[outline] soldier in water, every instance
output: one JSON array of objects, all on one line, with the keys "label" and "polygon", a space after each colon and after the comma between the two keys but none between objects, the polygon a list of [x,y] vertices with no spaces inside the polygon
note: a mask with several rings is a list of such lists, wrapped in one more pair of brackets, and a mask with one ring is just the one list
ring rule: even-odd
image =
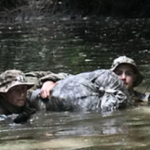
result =
[{"label": "soldier in water", "polygon": [[14,122],[18,123],[26,121],[30,116],[31,114],[35,113],[36,110],[30,107],[29,98],[30,98],[30,94],[37,88],[41,87],[42,85],[41,81],[40,83],[40,78],[46,75],[49,75],[49,81],[51,84],[51,85],[48,90],[52,89],[55,84],[54,82],[55,82],[65,77],[67,75],[62,73],[58,74],[55,74],[49,71],[38,71],[26,73],[26,74],[19,70],[8,70],[0,74],[0,115],[2,115],[2,114],[7,116],[13,114],[18,114],[17,118],[14,119]]},{"label": "soldier in water", "polygon": [[[114,60],[110,70],[114,72],[123,82],[126,88],[130,94],[131,97],[134,102],[149,102],[150,98],[150,94],[148,93],[142,93],[135,90],[133,89],[136,87],[143,81],[143,76],[138,69],[138,68],[134,60],[130,58],[125,56],[120,56],[122,57],[119,57]],[[48,75],[45,79],[45,77],[43,78],[44,80],[45,81],[47,80],[48,82],[45,82],[44,83],[41,91],[43,91],[43,93],[42,95],[40,91],[40,93],[42,98],[46,98],[49,97],[51,92],[48,92],[55,86],[50,86],[55,83],[49,83],[49,82],[48,79],[49,78]],[[45,91],[47,92],[44,92]]]},{"label": "soldier in water", "polygon": [[[128,105],[130,100],[130,96],[128,91],[125,87],[123,83],[115,73],[110,70],[101,69],[99,70],[92,71],[90,72],[86,72],[75,75],[70,75],[64,79],[57,82],[58,84],[57,83],[49,93],[48,91],[48,96],[44,97],[41,96],[41,89],[38,89],[33,92],[30,99],[31,105],[37,109],[37,110],[56,111],[98,111],[103,112],[114,111],[118,109],[120,109],[127,106]],[[48,82],[48,75],[46,80],[45,76],[42,80],[44,80],[44,84]]]},{"label": "soldier in water", "polygon": [[133,100],[135,100],[135,102],[149,102],[150,98],[150,94],[148,93],[142,93],[135,90],[133,89],[136,87],[142,82],[144,77],[143,76],[138,69],[138,68],[134,60],[128,57],[124,56],[121,56],[117,58],[113,61],[111,68],[112,71],[116,73],[123,82],[125,86],[129,92],[132,97]]},{"label": "soldier in water", "polygon": [[[27,93],[27,90],[31,88],[34,84],[35,83],[27,82],[27,81],[24,73],[18,70],[10,70],[3,72],[0,76],[0,114],[9,115],[14,114],[18,114],[22,113],[22,117],[24,114],[23,120],[21,121],[26,121],[29,117],[31,114],[35,112],[35,110],[30,108],[26,97]],[[13,121],[17,122],[19,121],[17,118]]]},{"label": "soldier in water", "polygon": [[[129,97],[128,96],[128,92],[115,74],[108,70],[98,70],[91,72],[82,73],[75,76],[73,75],[68,76],[68,75],[62,73],[58,74],[52,74],[54,73],[49,74],[49,72],[36,72],[24,74],[22,71],[16,70],[7,70],[0,75],[0,114],[9,115],[14,114],[18,114],[17,118],[15,118],[14,122],[19,123],[27,120],[37,109],[37,107],[31,107],[33,103],[37,106],[38,104],[39,110],[54,111],[80,111],[84,110],[89,111],[94,110],[113,111],[122,107],[126,106],[127,101]],[[39,88],[43,85],[42,82],[46,83],[45,82],[45,78],[39,78],[48,73],[48,77],[49,81],[46,82],[51,82],[51,87],[48,89],[53,89],[51,93],[52,95],[47,99],[42,99],[40,95],[35,95],[40,97],[40,102],[38,98],[33,100],[31,94],[33,95],[35,89]],[[55,82],[60,80],[57,86]],[[31,80],[32,82],[28,81]]]},{"label": "soldier in water", "polygon": [[[12,101],[8,99],[12,87],[14,87],[14,91],[19,90],[15,88],[26,88],[23,93],[27,93],[27,90],[32,92],[32,97],[29,96],[30,102],[38,107],[39,110],[60,111],[69,111],[81,109],[88,110],[93,110],[97,109],[107,111],[107,110],[112,111],[122,107],[126,106],[126,104],[130,98],[128,92],[133,96],[137,96],[139,100],[143,100],[143,97],[148,99],[149,97],[145,94],[136,92],[133,88],[141,83],[143,77],[140,72],[139,72],[135,63],[132,59],[131,59],[124,56],[114,60],[111,70],[99,70],[91,72],[83,73],[75,76],[66,74],[54,74],[50,72],[39,72],[27,73],[26,75],[22,74],[22,76],[25,76],[28,81],[35,79],[34,86],[30,91],[30,87],[26,85],[25,87],[18,87],[19,85],[12,86],[11,88],[8,88],[6,92],[2,91],[0,92],[1,98],[6,100],[6,103],[9,102],[8,106],[13,106],[14,109],[9,112],[11,113],[1,112],[7,115],[9,114],[16,113],[24,112],[22,108],[28,108],[24,99],[24,106],[22,101],[22,106],[16,106]],[[7,79],[6,78],[9,78],[8,73],[9,72],[0,74],[1,83],[0,88],[7,88],[8,86],[3,83],[4,81],[6,84],[12,81]],[[3,99],[1,102],[1,110],[4,111],[6,105],[2,103],[5,101]],[[33,94],[35,89],[37,89],[37,85],[42,88],[38,92],[40,93]],[[36,101],[37,95],[40,97],[40,101]],[[45,91],[42,89],[44,86],[47,87]],[[58,86],[55,82],[59,81]],[[60,82],[59,80],[66,78]],[[125,86],[127,90],[124,89],[124,84]],[[3,75],[7,77],[4,79]],[[15,77],[11,78],[15,80]],[[48,97],[48,100],[44,99]],[[115,75],[117,73],[118,77]],[[25,110],[30,110],[29,108]],[[117,80],[120,78],[121,80]],[[119,82],[122,80],[123,82]],[[6,82],[5,81],[10,81]]]}]

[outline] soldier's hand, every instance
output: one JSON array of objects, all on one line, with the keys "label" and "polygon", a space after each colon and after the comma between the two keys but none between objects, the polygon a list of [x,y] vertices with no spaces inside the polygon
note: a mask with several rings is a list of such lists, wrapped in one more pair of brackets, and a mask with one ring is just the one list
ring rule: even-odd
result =
[{"label": "soldier's hand", "polygon": [[43,85],[40,92],[40,96],[43,98],[48,98],[50,96],[50,92],[54,87],[57,83],[58,82],[55,83],[51,81],[46,81]]}]

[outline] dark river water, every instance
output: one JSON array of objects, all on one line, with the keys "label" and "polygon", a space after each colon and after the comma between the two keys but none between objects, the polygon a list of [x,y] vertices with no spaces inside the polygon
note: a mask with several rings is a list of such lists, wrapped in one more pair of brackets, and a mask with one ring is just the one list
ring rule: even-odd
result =
[{"label": "dark river water", "polygon": [[[65,72],[74,74],[87,71],[91,71],[102,68],[109,69],[114,58],[122,55],[126,55],[134,59],[137,63],[141,71],[145,76],[145,79],[138,89],[144,91],[150,91],[150,82],[149,78],[150,74],[149,68],[150,64],[150,19],[148,18],[126,19],[106,17],[92,18],[71,18],[67,17],[51,18],[41,17],[22,20],[19,17],[14,20],[7,21],[3,20],[0,23],[0,72],[9,69],[20,69],[25,72],[39,70],[50,70],[56,73],[61,72]],[[114,150],[146,150],[150,149],[149,141],[150,139],[150,110],[149,106],[141,106],[139,107],[125,110],[103,115],[98,113],[71,113],[67,112],[45,113],[43,112],[35,114],[27,123],[16,125],[8,117],[5,121],[2,116],[0,119],[0,149],[3,150],[59,150],[107,150],[105,149]]]},{"label": "dark river water", "polygon": [[8,119],[4,121],[1,117],[0,126],[0,144],[1,150],[56,150],[54,149],[61,150],[107,150],[105,149],[114,150],[146,150],[150,149],[149,136],[150,138],[150,119],[149,121],[150,109],[147,107],[140,107],[138,108],[130,109],[123,111],[114,112],[113,114],[108,114],[102,115],[98,113],[71,113],[67,112],[55,113],[39,113],[34,115],[27,123],[18,125],[12,123],[11,119],[7,118]]}]

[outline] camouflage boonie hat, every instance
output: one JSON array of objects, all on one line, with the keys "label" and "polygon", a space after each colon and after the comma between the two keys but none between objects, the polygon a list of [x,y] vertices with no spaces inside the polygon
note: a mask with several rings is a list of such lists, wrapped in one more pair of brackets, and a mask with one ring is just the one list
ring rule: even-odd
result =
[{"label": "camouflage boonie hat", "polygon": [[124,56],[119,56],[121,57],[116,58],[113,62],[110,70],[114,71],[120,64],[128,64],[132,65],[135,71],[136,76],[136,80],[134,81],[133,86],[134,87],[138,86],[143,80],[144,78],[142,74],[140,73],[134,60],[128,57]]},{"label": "camouflage boonie hat", "polygon": [[28,90],[30,88],[35,84],[33,83],[27,82],[25,75],[22,71],[16,70],[8,70],[0,74],[0,92],[3,93],[7,93],[12,87],[20,85],[26,85]]}]

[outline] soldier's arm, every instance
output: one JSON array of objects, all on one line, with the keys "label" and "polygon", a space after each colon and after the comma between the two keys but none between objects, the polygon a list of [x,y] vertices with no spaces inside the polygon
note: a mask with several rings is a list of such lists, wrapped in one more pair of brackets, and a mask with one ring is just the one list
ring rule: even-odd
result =
[{"label": "soldier's arm", "polygon": [[40,90],[40,95],[42,98],[46,98],[50,96],[50,92],[57,83],[57,81],[61,80],[67,77],[68,76],[70,75],[66,73],[60,73],[56,74],[52,73],[48,75],[44,77],[43,77],[40,79],[42,84],[41,91]]},{"label": "soldier's arm", "polygon": [[31,81],[33,79],[37,79],[42,83],[46,82],[47,81],[51,81],[56,82],[60,80],[65,78],[71,74],[65,73],[57,73],[59,74],[55,73],[54,73],[50,71],[35,71],[31,72],[25,73],[26,76],[29,80],[31,77]]},{"label": "soldier's arm", "polygon": [[50,74],[53,72],[47,71],[31,71],[33,72],[29,72],[25,73],[26,78],[28,82],[31,82],[35,84],[33,88],[32,89],[34,90],[41,87],[41,83],[40,78]]},{"label": "soldier's arm", "polygon": [[50,96],[50,92],[54,87],[57,83],[56,81],[55,83],[51,81],[47,81],[45,82],[44,82],[41,88],[40,92],[40,96],[44,99],[49,97]]},{"label": "soldier's arm", "polygon": [[146,103],[149,102],[150,102],[150,93],[142,93],[138,91],[134,91],[134,93],[132,97],[133,97],[133,101],[134,100],[137,102],[141,102],[145,103],[146,101]]},{"label": "soldier's arm", "polygon": [[28,72],[24,74],[28,77],[28,76],[32,77],[35,77],[39,79],[39,78],[43,77],[52,73],[51,71],[30,71],[32,72]]},{"label": "soldier's arm", "polygon": [[41,88],[41,92],[40,93],[42,98],[46,98],[50,96],[50,92],[56,84],[56,82],[65,78],[70,75],[66,73],[60,73],[56,74],[49,71],[36,71],[34,72],[30,72],[26,73],[26,77],[28,81],[36,83],[35,84],[35,86],[31,89],[30,89],[29,93],[30,93],[34,92],[32,91],[38,88]]},{"label": "soldier's arm", "polygon": [[51,81],[55,83],[56,82],[67,77],[68,76],[70,75],[66,73],[61,73],[55,74],[57,73],[53,73],[50,71],[34,71],[32,72],[25,73],[26,77],[29,83],[30,82],[34,82],[36,86],[36,87],[40,88],[38,87],[42,87],[43,83],[47,81]]},{"label": "soldier's arm", "polygon": [[143,93],[143,95],[141,97],[141,101],[145,103],[146,101],[146,103],[149,102],[150,102],[150,93]]},{"label": "soldier's arm", "polygon": [[51,73],[40,78],[40,81],[43,83],[47,81],[51,81],[56,82],[65,78],[71,74],[65,73],[60,73],[56,74],[51,72]]},{"label": "soldier's arm", "polygon": [[150,103],[150,93],[145,93],[147,98],[148,103]]}]

